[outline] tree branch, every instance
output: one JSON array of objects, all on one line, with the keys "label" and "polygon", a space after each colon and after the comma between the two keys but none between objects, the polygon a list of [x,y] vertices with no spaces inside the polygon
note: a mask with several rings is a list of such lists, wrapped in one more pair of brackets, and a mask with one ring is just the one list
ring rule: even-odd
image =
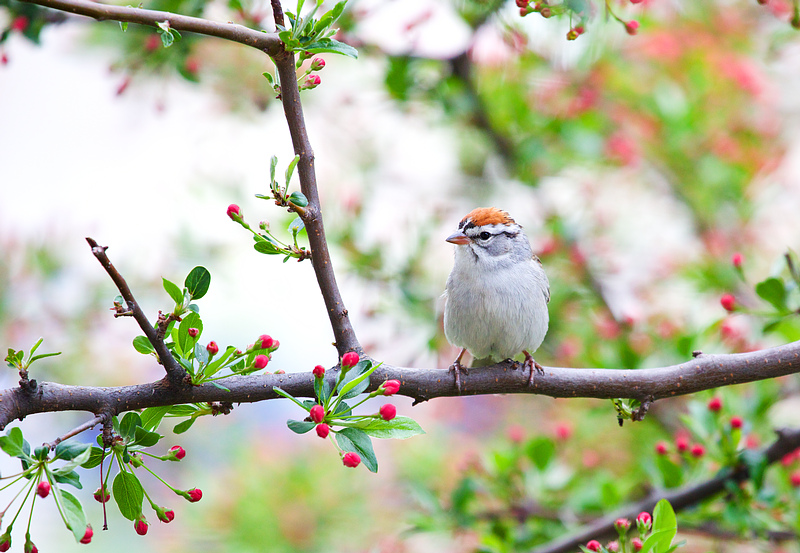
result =
[{"label": "tree branch", "polygon": [[56,448],[59,443],[95,426],[100,423],[104,423],[108,417],[104,414],[100,414],[63,435],[59,437],[51,443],[45,444],[52,450]]},{"label": "tree branch", "polygon": [[[614,537],[617,533],[613,523],[620,518],[632,520],[642,511],[651,512],[660,499],[667,499],[676,511],[687,508],[724,491],[728,482],[741,482],[751,477],[746,466],[741,465],[725,474],[718,476],[700,484],[687,486],[676,490],[651,494],[648,498],[628,506],[591,524],[576,532],[534,550],[533,553],[571,553],[590,540]],[[772,464],[800,446],[800,429],[778,431],[778,439],[768,447],[761,450],[768,464]]]},{"label": "tree branch", "polygon": [[[537,377],[533,386],[528,386],[528,374],[511,362],[503,362],[489,367],[475,368],[461,378],[462,394],[467,395],[516,393],[545,395],[557,398],[594,398],[599,399],[630,398],[642,400],[653,400],[689,394],[708,389],[783,376],[800,372],[800,341],[777,347],[743,354],[704,355],[685,363],[666,367],[634,370],[544,367],[545,375]],[[71,411],[107,412],[113,414],[149,407],[201,402],[247,403],[280,398],[272,389],[276,385],[296,397],[314,397],[314,375],[310,372],[275,375],[236,376],[223,380],[228,392],[209,383],[198,386],[172,387],[165,379],[151,383],[121,387],[71,386],[48,382],[41,382],[33,395],[17,388],[0,391],[0,430],[15,419],[42,412]],[[459,396],[452,377],[446,370],[396,367],[384,363],[372,374],[367,391],[375,390],[387,379],[398,379],[401,383],[399,394],[416,399],[415,403],[439,397]],[[333,384],[339,370],[329,370],[325,375]]]},{"label": "tree branch", "polygon": [[243,44],[260,50],[272,56],[281,51],[282,45],[276,33],[267,33],[231,23],[221,23],[190,16],[180,15],[167,12],[120,6],[107,5],[87,0],[20,0],[20,1],[93,18],[100,21],[109,20],[134,23],[155,27],[161,22],[169,21],[170,28],[224,39]]}]

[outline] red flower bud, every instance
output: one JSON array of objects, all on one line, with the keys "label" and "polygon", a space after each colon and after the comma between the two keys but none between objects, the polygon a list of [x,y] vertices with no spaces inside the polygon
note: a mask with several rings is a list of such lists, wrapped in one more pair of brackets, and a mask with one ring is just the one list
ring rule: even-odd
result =
[{"label": "red flower bud", "polygon": [[185,61],[184,66],[185,70],[192,75],[196,74],[199,70],[200,64],[199,60],[195,57],[188,57]]},{"label": "red flower bud", "polygon": [[699,458],[702,457],[705,453],[705,449],[703,445],[699,444],[694,444],[696,445],[692,446],[691,451],[692,456]]},{"label": "red flower bud", "polygon": [[392,379],[394,380],[389,380],[383,383],[382,388],[383,386],[383,395],[390,396],[396,394],[399,390],[401,385],[399,381]]},{"label": "red flower bud", "polygon": [[325,369],[322,365],[317,365],[312,371],[316,379],[317,378],[323,378],[325,373]]},{"label": "red flower bud", "polygon": [[38,553],[38,549],[33,542],[27,541],[24,547],[24,549],[25,553]]},{"label": "red flower bud", "polygon": [[720,303],[725,310],[730,312],[734,311],[736,302],[734,295],[730,294],[731,293],[727,293],[722,295],[720,299]]},{"label": "red flower bud", "polygon": [[143,516],[136,520],[134,526],[135,530],[138,535],[146,535],[149,528],[150,527]]},{"label": "red flower bud", "polygon": [[665,441],[661,441],[656,444],[655,450],[658,455],[665,455],[668,451],[668,446]]},{"label": "red flower bud", "polygon": [[200,489],[194,488],[187,492],[189,496],[189,501],[192,502],[197,502],[201,500],[203,495],[202,491]]},{"label": "red flower bud", "polygon": [[348,369],[358,364],[360,359],[358,353],[354,352],[347,352],[342,358],[342,365],[343,369]]},{"label": "red flower bud", "polygon": [[189,328],[187,331],[188,335],[193,338],[198,336],[199,332],[199,329],[195,328]]},{"label": "red flower bud", "polygon": [[210,356],[214,356],[215,355],[219,352],[219,348],[216,342],[214,341],[210,341],[206,348]]},{"label": "red flower bud", "polygon": [[638,4],[642,2],[644,0],[631,0],[629,1],[633,4]]},{"label": "red flower bud", "polygon": [[260,336],[256,342],[256,346],[264,349],[268,349],[272,347],[274,343],[274,341],[271,336],[265,334]]},{"label": "red flower bud", "polygon": [[530,0],[516,0],[516,5],[520,8],[526,8],[528,5]]},{"label": "red flower bud", "polygon": [[93,535],[93,530],[91,526],[92,525],[87,525],[84,535],[80,541],[81,544],[88,544],[91,542]]},{"label": "red flower bud", "polygon": [[7,532],[0,537],[0,552],[5,552],[9,550],[11,545],[11,539],[10,534]]},{"label": "red flower bud", "polygon": [[104,494],[102,489],[98,488],[94,493],[93,495],[96,501],[103,503],[107,502],[110,498],[110,493],[106,490]]},{"label": "red flower bud", "polygon": [[569,439],[572,433],[572,428],[570,424],[563,422],[565,423],[560,423],[556,426],[555,431],[555,436],[560,440],[564,441]]},{"label": "red flower bud", "polygon": [[318,71],[324,68],[326,64],[325,65],[325,61],[321,58],[316,57],[312,60],[310,68],[313,71]]},{"label": "red flower bud", "polygon": [[40,481],[37,487],[37,494],[42,498],[46,498],[49,494],[51,489],[51,485],[46,481]]},{"label": "red flower bud", "polygon": [[321,84],[321,78],[317,75],[308,75],[304,83],[304,88],[309,89],[317,88],[316,87]]},{"label": "red flower bud", "polygon": [[321,423],[324,419],[325,415],[324,408],[318,404],[313,406],[310,410],[310,417],[314,423]]},{"label": "red flower bud", "polygon": [[647,512],[642,512],[636,517],[637,523],[641,523],[647,527],[648,529],[652,523],[652,519],[651,515]]},{"label": "red flower bud", "polygon": [[733,418],[732,416],[730,423],[732,428],[734,429],[738,429],[742,428],[743,424],[743,420],[741,417],[735,416]]},{"label": "red flower bud", "polygon": [[159,35],[155,33],[148,35],[148,36],[145,42],[145,49],[149,52],[155,51],[162,43],[162,41]]},{"label": "red flower bud", "polygon": [[177,445],[172,447],[169,450],[177,460],[180,460],[184,458],[186,454],[185,450],[181,446]]},{"label": "red flower bud", "polygon": [[379,412],[380,415],[384,420],[389,421],[396,417],[397,412],[395,406],[391,404],[385,404],[380,407]]},{"label": "red flower bud", "polygon": [[794,471],[790,476],[790,482],[793,487],[800,487],[800,471]]},{"label": "red flower bud", "polygon": [[11,28],[12,30],[20,32],[24,32],[28,28],[29,24],[29,18],[23,15],[19,15],[12,21]]},{"label": "red flower bud", "polygon": [[528,8],[526,7],[522,7],[524,8],[520,8],[519,11],[521,17],[525,17],[528,13]]},{"label": "red flower bud", "polygon": [[269,361],[269,359],[267,355],[262,354],[255,357],[254,361],[254,365],[256,369],[262,369],[266,367]]},{"label": "red flower bud", "polygon": [[157,513],[159,520],[165,523],[170,523],[175,517],[174,511],[170,510],[166,511],[162,509],[158,509]]},{"label": "red flower bud", "polygon": [[586,548],[590,550],[595,552],[599,552],[601,548],[601,544],[596,540],[591,540],[586,544]]},{"label": "red flower bud", "polygon": [[682,437],[680,437],[676,439],[676,447],[677,451],[682,453],[687,451],[689,447],[687,438]]},{"label": "red flower bud", "polygon": [[625,518],[620,518],[616,520],[614,524],[615,528],[619,531],[625,531],[629,529],[631,524],[630,520],[629,520]]},{"label": "red flower bud", "polygon": [[227,209],[227,215],[234,221],[238,222],[242,220],[241,210],[239,206],[235,204],[230,204]]},{"label": "red flower bud", "polygon": [[325,438],[329,435],[330,429],[329,425],[325,423],[321,423],[317,425],[315,429],[317,434],[320,438]]},{"label": "red flower bud", "polygon": [[619,545],[618,541],[612,541],[607,544],[606,547],[607,550],[612,553],[617,553],[619,550]]},{"label": "red flower bud", "polygon": [[715,412],[715,413],[720,411],[722,407],[722,402],[721,398],[717,397],[713,397],[708,403],[708,409],[713,412]]},{"label": "red flower bud", "polygon": [[280,342],[277,340],[273,340],[272,349],[276,350],[277,349],[280,347]]},{"label": "red flower bud", "polygon": [[348,452],[344,454],[342,459],[344,466],[351,468],[355,468],[360,464],[361,460],[360,456],[356,453],[352,452]]},{"label": "red flower bud", "polygon": [[643,543],[640,538],[636,537],[638,538],[634,538],[630,541],[634,549],[634,551],[638,551],[637,552],[641,550],[643,546]]},{"label": "red flower bud", "polygon": [[639,26],[639,25],[638,21],[634,20],[632,20],[625,24],[625,28],[627,33],[632,36],[637,34]]},{"label": "red flower bud", "polygon": [[743,260],[743,256],[741,253],[737,252],[732,255],[731,261],[734,267],[738,269],[742,268]]}]

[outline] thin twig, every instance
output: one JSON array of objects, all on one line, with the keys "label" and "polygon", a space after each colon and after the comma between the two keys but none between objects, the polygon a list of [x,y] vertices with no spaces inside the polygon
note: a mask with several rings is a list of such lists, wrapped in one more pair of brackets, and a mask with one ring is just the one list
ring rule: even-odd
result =
[{"label": "thin twig", "polygon": [[91,428],[100,423],[103,423],[106,419],[106,415],[101,414],[82,424],[50,443],[44,445],[48,446],[51,450],[55,449],[58,444],[82,432]]}]

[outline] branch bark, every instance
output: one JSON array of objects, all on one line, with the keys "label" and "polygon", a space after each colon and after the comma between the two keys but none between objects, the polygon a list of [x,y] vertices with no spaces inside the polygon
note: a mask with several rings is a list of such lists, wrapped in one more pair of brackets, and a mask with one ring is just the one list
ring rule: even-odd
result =
[{"label": "branch bark", "polygon": [[231,23],[220,23],[200,18],[158,11],[137,8],[107,5],[87,0],[20,0],[20,1],[93,18],[99,21],[109,20],[133,23],[155,27],[165,21],[169,21],[170,28],[224,39],[243,44],[260,50],[271,56],[278,54],[282,49],[282,44],[276,33],[267,33]]},{"label": "branch bark", "polygon": [[[689,394],[708,389],[779,377],[800,372],[800,341],[781,346],[742,354],[704,355],[682,364],[658,368],[634,370],[544,367],[545,374],[537,377],[533,386],[528,386],[528,373],[508,361],[488,367],[472,369],[461,378],[462,395],[499,394],[530,394],[545,395],[555,398],[592,398],[601,399],[630,398],[648,401]],[[83,411],[114,414],[149,407],[201,402],[247,403],[280,398],[272,389],[277,386],[297,397],[314,397],[314,375],[310,372],[286,374],[232,377],[223,381],[227,391],[210,384],[177,388],[170,385],[166,378],[152,383],[120,387],[71,386],[42,381],[33,394],[19,388],[0,391],[0,431],[12,421],[36,413],[62,411]],[[372,374],[367,392],[374,390],[389,378],[401,381],[399,394],[415,399],[415,403],[439,397],[459,396],[452,377],[446,370],[397,367],[384,363]],[[339,372],[335,369],[327,372],[325,376],[333,382]]]}]

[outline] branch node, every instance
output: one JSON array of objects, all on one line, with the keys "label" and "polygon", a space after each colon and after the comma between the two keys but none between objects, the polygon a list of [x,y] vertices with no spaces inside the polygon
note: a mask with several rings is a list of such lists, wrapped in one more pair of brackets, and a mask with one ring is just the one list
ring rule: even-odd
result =
[{"label": "branch node", "polygon": [[632,416],[632,420],[639,422],[643,421],[647,412],[654,401],[654,397],[652,396],[648,396],[642,400],[640,406],[633,412]]},{"label": "branch node", "polygon": [[692,357],[694,358],[698,358],[702,356],[703,354],[703,352],[699,350],[694,350],[692,353]]}]

